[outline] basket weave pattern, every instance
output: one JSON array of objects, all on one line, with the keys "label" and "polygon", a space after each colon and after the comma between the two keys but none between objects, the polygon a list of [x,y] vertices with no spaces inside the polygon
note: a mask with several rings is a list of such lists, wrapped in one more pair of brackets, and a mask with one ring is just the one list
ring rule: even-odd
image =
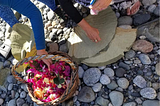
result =
[{"label": "basket weave pattern", "polygon": [[[57,105],[72,97],[76,90],[78,86],[79,81],[78,72],[78,68],[77,64],[73,62],[71,58],[66,53],[60,52],[55,52],[57,53],[53,53],[48,55],[34,56],[26,58],[19,62],[15,65],[12,68],[12,75],[19,81],[23,83],[27,84],[27,87],[29,95],[33,101],[37,103],[37,104],[52,105]],[[69,64],[72,70],[71,75],[71,79],[69,85],[68,85],[66,90],[64,92],[58,99],[54,100],[53,100],[50,102],[43,102],[34,97],[32,88],[30,84],[16,74],[16,68],[17,68],[21,65],[22,65],[26,62],[30,61],[31,60],[35,60],[40,59],[38,60],[44,59],[46,58],[51,58],[53,60],[57,60],[64,61]]]}]

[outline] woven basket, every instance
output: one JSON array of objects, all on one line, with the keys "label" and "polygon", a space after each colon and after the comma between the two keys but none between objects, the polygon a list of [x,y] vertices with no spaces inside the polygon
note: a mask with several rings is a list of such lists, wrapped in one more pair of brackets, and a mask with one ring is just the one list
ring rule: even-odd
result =
[{"label": "woven basket", "polygon": [[[71,57],[66,54],[67,53],[59,52],[59,51],[48,55],[34,56],[26,58],[19,62],[15,65],[12,68],[12,75],[19,81],[23,83],[27,84],[27,87],[29,95],[34,102],[39,105],[41,104],[46,105],[57,105],[72,97],[76,90],[78,86],[79,81],[78,72],[78,67],[76,63],[72,61]],[[34,97],[32,87],[28,82],[17,75],[16,71],[16,67],[17,69],[20,65],[24,65],[22,64],[31,60],[41,59],[45,59],[46,58],[51,58],[53,60],[57,60],[64,61],[70,65],[72,70],[71,74],[71,78],[70,82],[67,87],[67,88],[61,96],[57,99],[50,102],[43,102]]]}]

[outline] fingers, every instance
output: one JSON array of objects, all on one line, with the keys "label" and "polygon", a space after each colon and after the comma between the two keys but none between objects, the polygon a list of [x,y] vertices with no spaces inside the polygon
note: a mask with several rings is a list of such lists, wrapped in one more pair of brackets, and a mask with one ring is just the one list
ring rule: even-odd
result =
[{"label": "fingers", "polygon": [[[50,65],[52,64],[52,60],[50,59],[42,59],[44,63],[48,66],[48,67],[50,71]],[[37,55],[43,55],[43,54],[47,55],[48,54],[46,50],[44,49],[40,50],[37,50]]]},{"label": "fingers", "polygon": [[94,5],[89,8],[91,8],[95,10],[101,11],[107,8],[110,4],[112,0],[97,0]]},{"label": "fingers", "polygon": [[89,38],[91,40],[96,43],[100,41],[101,39],[99,35],[99,33],[98,29],[92,27],[93,29],[89,31],[88,30],[89,34],[88,32],[87,35]]},{"label": "fingers", "polygon": [[100,3],[97,1],[92,7],[92,9],[97,10],[101,9],[100,8]]},{"label": "fingers", "polygon": [[102,40],[101,39],[98,35],[97,38],[96,38],[93,40],[92,41],[96,43],[97,43]]},{"label": "fingers", "polygon": [[47,65],[49,70],[50,70],[50,65],[52,64],[52,60],[50,59],[42,59],[45,64]]},{"label": "fingers", "polygon": [[94,38],[91,38],[93,42],[98,43],[100,40],[101,42],[101,39],[99,35],[99,32],[98,35],[95,35]]}]

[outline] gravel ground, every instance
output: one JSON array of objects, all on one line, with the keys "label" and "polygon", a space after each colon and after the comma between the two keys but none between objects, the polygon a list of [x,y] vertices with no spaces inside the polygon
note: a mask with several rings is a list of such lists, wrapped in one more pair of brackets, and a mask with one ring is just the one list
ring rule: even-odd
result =
[{"label": "gravel ground", "polygon": [[[141,0],[142,5],[138,13],[132,16],[126,16],[126,12],[125,9],[128,4],[122,0],[121,2],[110,5],[115,12],[118,19],[118,26],[125,28],[127,27],[138,28],[139,33],[138,33],[136,41],[133,45],[130,51],[126,52],[124,57],[115,63],[109,65],[98,67],[90,67],[84,64],[80,64],[78,72],[80,81],[80,85],[73,98],[72,98],[58,106],[159,106],[160,104],[160,57],[160,39],[153,34],[157,34],[160,35],[159,31],[159,27],[160,23],[157,21],[160,15],[160,0]],[[74,31],[73,27],[77,25],[73,21],[69,19],[66,25],[68,27],[63,27],[64,21],[55,15],[55,13],[42,3],[32,0],[35,5],[41,10],[43,16],[43,20],[45,29],[46,44],[47,50],[52,50],[51,46],[53,42],[57,42],[59,46],[59,50],[65,52],[69,52],[66,44],[66,40],[69,36],[70,33]],[[4,86],[0,86],[0,106],[38,106],[31,99],[26,88],[26,85],[16,80],[10,73],[6,79],[6,82]],[[10,36],[10,28],[8,24],[0,18],[0,46],[2,46],[6,40],[8,40]],[[2,69],[10,70],[13,65],[17,62],[10,53],[7,58],[0,56],[0,73]],[[88,15],[89,11],[88,9],[76,3],[74,5],[80,12],[85,18]],[[29,20],[25,16],[21,16],[19,21],[30,26]],[[153,27],[148,28],[148,25],[153,25],[156,21],[158,23]],[[147,30],[142,28],[144,27],[149,29]],[[143,33],[144,30],[149,32]]]}]

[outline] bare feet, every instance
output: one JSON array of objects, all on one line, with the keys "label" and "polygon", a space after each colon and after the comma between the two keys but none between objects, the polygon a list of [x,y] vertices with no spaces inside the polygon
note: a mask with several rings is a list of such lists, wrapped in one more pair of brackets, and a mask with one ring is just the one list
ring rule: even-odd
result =
[{"label": "bare feet", "polygon": [[135,0],[132,1],[134,2],[133,5],[131,7],[127,8],[127,15],[132,15],[136,14],[139,10],[141,4],[139,0],[138,0],[135,2],[134,3]]}]

